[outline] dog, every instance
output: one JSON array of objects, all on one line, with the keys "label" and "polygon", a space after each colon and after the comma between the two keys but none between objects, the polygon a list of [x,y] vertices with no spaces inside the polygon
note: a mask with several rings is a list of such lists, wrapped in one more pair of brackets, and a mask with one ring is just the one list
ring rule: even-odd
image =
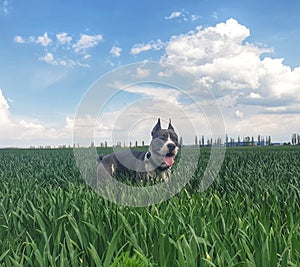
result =
[{"label": "dog", "polygon": [[156,182],[167,182],[171,173],[171,169],[175,162],[175,158],[179,151],[178,137],[172,125],[171,120],[169,122],[168,129],[162,129],[160,118],[159,118],[151,133],[152,139],[148,151],[125,150],[112,153],[98,158],[99,165],[97,171],[98,177],[104,177],[118,175],[125,175],[129,177],[134,177],[136,181],[145,182],[153,181]]}]

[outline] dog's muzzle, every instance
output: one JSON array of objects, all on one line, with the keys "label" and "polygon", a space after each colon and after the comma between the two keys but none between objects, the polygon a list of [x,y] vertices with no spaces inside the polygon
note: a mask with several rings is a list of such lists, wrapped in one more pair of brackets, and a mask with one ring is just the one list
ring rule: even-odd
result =
[{"label": "dog's muzzle", "polygon": [[176,148],[175,144],[171,143],[167,145],[167,147],[169,151],[164,157],[163,160],[166,165],[170,167],[174,164],[176,154],[175,150]]}]

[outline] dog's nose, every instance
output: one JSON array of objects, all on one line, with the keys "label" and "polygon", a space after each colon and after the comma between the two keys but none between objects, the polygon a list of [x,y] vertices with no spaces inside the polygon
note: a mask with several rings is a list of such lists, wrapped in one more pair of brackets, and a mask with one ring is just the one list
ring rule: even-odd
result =
[{"label": "dog's nose", "polygon": [[167,146],[169,150],[170,151],[176,150],[175,149],[175,145],[171,143],[170,142]]}]

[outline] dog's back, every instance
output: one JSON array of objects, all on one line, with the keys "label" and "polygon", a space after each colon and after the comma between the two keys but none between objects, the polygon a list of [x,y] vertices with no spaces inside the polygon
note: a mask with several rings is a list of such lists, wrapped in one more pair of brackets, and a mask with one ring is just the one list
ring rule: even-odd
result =
[{"label": "dog's back", "polygon": [[110,175],[119,174],[129,173],[132,172],[137,172],[142,173],[146,172],[144,159],[145,159],[146,152],[144,151],[128,150],[124,150],[105,155],[100,155],[98,159],[98,161],[105,169]]}]

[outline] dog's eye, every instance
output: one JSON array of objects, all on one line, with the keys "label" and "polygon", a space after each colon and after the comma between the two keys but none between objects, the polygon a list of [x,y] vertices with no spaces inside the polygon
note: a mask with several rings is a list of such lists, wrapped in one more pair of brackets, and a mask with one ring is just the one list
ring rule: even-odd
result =
[{"label": "dog's eye", "polygon": [[176,135],[172,134],[171,136],[171,140],[172,138],[174,142],[177,143],[178,143],[178,137]]},{"label": "dog's eye", "polygon": [[166,141],[168,139],[168,135],[166,134],[164,134],[162,135],[158,138],[164,141]]}]

